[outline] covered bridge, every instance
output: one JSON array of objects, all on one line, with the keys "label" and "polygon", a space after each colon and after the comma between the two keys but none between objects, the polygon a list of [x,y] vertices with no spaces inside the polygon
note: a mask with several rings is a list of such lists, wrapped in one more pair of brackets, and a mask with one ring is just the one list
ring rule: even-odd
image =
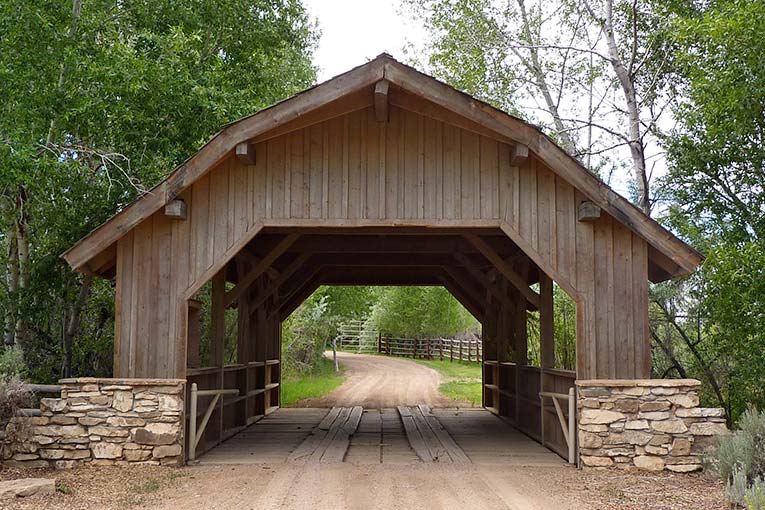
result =
[{"label": "covered bridge", "polygon": [[[540,130],[384,55],[224,128],[161,183],[77,243],[63,256],[73,269],[116,279],[115,378],[182,378],[204,389],[235,388],[239,395],[219,399],[199,448],[208,448],[279,406],[280,323],[321,284],[443,285],[482,322],[484,342],[484,406],[508,418],[533,437],[541,436],[539,390],[565,393],[575,379],[637,379],[650,377],[648,284],[691,273],[703,257],[592,175]],[[554,369],[553,281],[577,302],[576,373]],[[209,366],[199,366],[200,305],[195,297],[211,281],[211,350]],[[528,309],[540,310],[542,367],[528,367],[526,318]],[[236,310],[237,336],[236,354],[224,354],[225,310]],[[563,443],[553,409],[545,435],[560,447]]]}]

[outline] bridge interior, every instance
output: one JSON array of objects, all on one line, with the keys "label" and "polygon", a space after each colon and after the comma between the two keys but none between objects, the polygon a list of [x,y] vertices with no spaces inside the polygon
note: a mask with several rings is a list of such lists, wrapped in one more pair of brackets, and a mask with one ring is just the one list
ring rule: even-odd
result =
[{"label": "bridge interior", "polygon": [[[550,400],[542,407],[539,391],[568,392],[576,376],[573,372],[554,369],[554,343],[552,321],[552,280],[499,228],[419,228],[390,226],[369,228],[268,228],[263,230],[212,278],[208,311],[201,304],[205,299],[189,300],[187,371],[189,389],[195,382],[199,391],[196,421],[205,423],[195,452],[201,454],[275,412],[280,406],[281,323],[321,285],[442,285],[481,322],[483,330],[483,404],[485,411],[501,416],[528,435],[565,457],[568,449],[558,419],[558,413]],[[527,313],[530,309],[540,311],[542,367],[527,366]],[[205,313],[209,315],[209,352],[205,364],[202,327]],[[232,323],[236,323],[236,345],[226,345],[226,335]],[[228,394],[214,396],[215,389],[228,389]]]}]

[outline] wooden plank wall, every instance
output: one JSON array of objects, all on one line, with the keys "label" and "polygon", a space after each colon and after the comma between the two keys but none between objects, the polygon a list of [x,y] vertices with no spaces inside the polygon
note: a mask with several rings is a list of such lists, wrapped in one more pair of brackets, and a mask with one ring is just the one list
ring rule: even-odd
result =
[{"label": "wooden plank wall", "polygon": [[186,300],[265,225],[320,226],[323,222],[351,226],[372,225],[376,222],[442,226],[495,225],[502,228],[540,267],[578,300],[578,376],[583,378],[646,377],[649,373],[649,349],[647,329],[647,243],[604,213],[597,223],[577,222],[576,208],[584,196],[532,157],[520,168],[510,167],[510,145],[473,131],[391,106],[389,123],[376,123],[373,108],[366,108],[269,139],[255,141],[256,165],[245,166],[230,156],[179,196],[190,211],[185,221],[168,220],[160,211],[118,241],[117,296],[117,335],[115,349],[115,376],[181,377],[185,374]]}]

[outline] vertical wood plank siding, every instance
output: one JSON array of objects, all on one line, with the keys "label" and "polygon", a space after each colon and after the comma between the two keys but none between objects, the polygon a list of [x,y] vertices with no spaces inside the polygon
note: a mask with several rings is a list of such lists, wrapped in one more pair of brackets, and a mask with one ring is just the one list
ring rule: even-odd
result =
[{"label": "vertical wood plank siding", "polygon": [[[115,377],[182,377],[185,373],[186,297],[270,221],[288,225],[290,220],[392,220],[405,226],[408,221],[438,225],[444,219],[452,226],[493,220],[547,273],[578,300],[577,373],[582,378],[632,378],[649,376],[649,350],[647,326],[647,246],[644,240],[604,213],[594,224],[576,221],[577,205],[585,197],[532,156],[520,169],[509,165],[510,147],[502,141],[391,105],[389,123],[376,123],[373,108],[366,108],[256,143],[256,163],[247,167],[233,157],[225,160],[181,195],[190,212],[186,221],[172,221],[159,212],[119,240],[117,250]],[[500,351],[508,341],[500,338]]]}]

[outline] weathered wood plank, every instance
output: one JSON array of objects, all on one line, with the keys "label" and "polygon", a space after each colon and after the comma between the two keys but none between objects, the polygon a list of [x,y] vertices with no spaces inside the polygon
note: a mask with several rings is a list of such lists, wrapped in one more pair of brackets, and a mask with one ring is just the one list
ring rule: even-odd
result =
[{"label": "weathered wood plank", "polygon": [[406,406],[400,406],[397,408],[400,415],[407,437],[412,448],[420,459],[425,462],[433,462],[433,458],[431,452],[417,427],[411,412]]}]

